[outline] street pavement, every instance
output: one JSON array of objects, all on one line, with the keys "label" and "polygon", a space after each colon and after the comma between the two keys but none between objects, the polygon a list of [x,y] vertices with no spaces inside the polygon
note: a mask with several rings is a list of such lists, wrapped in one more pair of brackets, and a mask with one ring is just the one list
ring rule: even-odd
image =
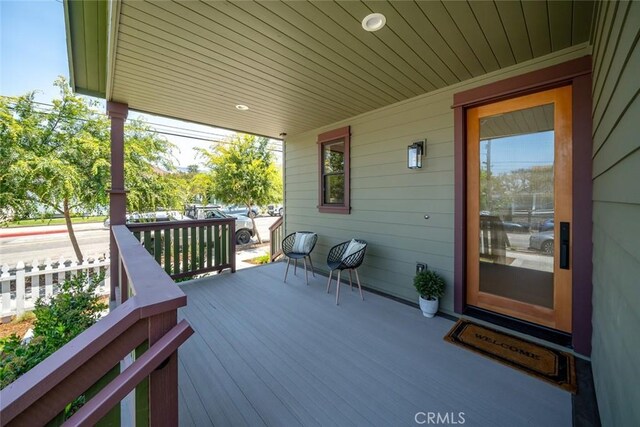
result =
[{"label": "street pavement", "polygon": [[[61,259],[75,259],[75,255],[64,225],[51,226],[4,228],[0,228],[0,266],[7,265],[14,267],[20,260],[30,265],[35,260],[42,263],[47,259],[54,261]],[[75,224],[74,229],[81,250],[85,258],[92,257],[102,257],[109,254],[109,232],[101,223]],[[269,226],[275,222],[278,217],[257,217],[256,222],[260,235],[265,242],[269,239]]]}]

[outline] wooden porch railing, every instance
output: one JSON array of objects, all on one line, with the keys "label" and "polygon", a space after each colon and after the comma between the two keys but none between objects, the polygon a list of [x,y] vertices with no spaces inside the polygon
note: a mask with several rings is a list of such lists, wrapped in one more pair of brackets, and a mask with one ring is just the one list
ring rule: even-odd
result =
[{"label": "wooden porch railing", "polygon": [[119,286],[122,302],[106,316],[0,392],[0,418],[2,425],[28,425],[61,424],[61,414],[69,403],[84,394],[86,403],[66,421],[64,425],[93,425],[103,419],[110,425],[120,425],[120,403],[131,391],[136,390],[136,424],[153,425],[178,425],[177,348],[194,332],[186,320],[177,323],[177,308],[186,305],[186,296],[125,226],[113,226],[112,231],[120,256],[115,262],[119,265]]},{"label": "wooden porch railing", "polygon": [[213,271],[221,271],[229,267],[233,273],[236,267],[235,246],[235,219],[213,219],[186,221],[179,221],[131,224],[127,226],[134,235],[155,259],[173,279],[177,279]]},{"label": "wooden porch railing", "polygon": [[282,254],[282,241],[284,237],[283,217],[279,217],[269,228],[270,236],[270,261],[273,262],[276,258]]}]

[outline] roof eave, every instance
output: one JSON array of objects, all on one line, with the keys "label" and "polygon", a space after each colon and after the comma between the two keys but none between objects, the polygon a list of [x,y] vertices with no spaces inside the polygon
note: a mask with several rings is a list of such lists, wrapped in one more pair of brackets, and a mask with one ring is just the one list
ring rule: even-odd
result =
[{"label": "roof eave", "polygon": [[[102,98],[106,98],[106,70],[101,70],[101,59],[107,56],[106,48],[99,47],[97,52],[89,50],[95,48],[86,44],[85,40],[107,40],[110,22],[107,23],[107,28],[101,29],[99,25],[87,25],[84,15],[86,10],[84,2],[69,0],[63,0],[66,38],[69,68],[70,84],[73,92]],[[92,4],[98,7],[97,14],[97,19],[106,18],[107,0],[100,0]],[[98,43],[98,46],[104,46],[106,43]]]}]

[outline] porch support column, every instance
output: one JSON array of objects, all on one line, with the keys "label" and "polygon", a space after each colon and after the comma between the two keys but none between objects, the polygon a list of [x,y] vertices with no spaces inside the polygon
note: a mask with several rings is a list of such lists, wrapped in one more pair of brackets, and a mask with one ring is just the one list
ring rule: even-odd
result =
[{"label": "porch support column", "polygon": [[[109,213],[110,215],[110,225],[124,225],[126,222],[126,195],[124,183],[124,124],[128,114],[128,105],[114,102],[107,102],[107,112],[111,121],[111,181]],[[119,285],[120,271],[119,252],[112,233],[110,231],[110,302],[115,304],[117,296],[116,293]]]}]

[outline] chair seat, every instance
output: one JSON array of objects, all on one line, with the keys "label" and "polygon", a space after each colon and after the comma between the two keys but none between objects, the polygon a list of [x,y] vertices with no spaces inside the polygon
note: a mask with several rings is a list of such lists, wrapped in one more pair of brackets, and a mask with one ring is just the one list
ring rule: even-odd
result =
[{"label": "chair seat", "polygon": [[309,256],[309,254],[301,253],[291,252],[289,253],[285,253],[284,255],[290,258],[295,259],[302,259],[307,256]]},{"label": "chair seat", "polygon": [[338,261],[330,262],[330,261],[327,263],[330,270],[335,270],[339,268],[337,267],[340,267],[342,263],[342,261]]}]

